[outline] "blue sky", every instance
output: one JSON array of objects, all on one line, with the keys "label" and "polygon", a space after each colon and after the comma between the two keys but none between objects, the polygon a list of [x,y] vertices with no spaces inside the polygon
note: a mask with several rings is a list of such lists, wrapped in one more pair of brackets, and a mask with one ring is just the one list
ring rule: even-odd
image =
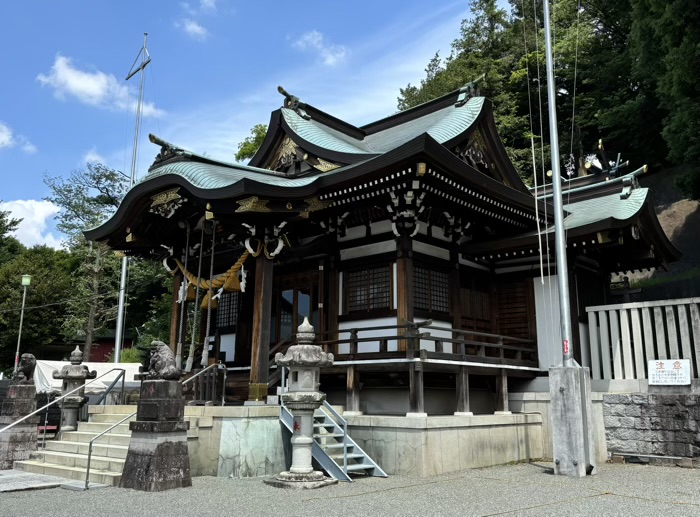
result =
[{"label": "blue sky", "polygon": [[58,208],[41,199],[49,193],[42,176],[64,176],[94,160],[128,173],[130,165],[138,78],[123,81],[142,44],[143,32],[149,32],[148,48],[153,60],[147,69],[144,107],[137,176],[142,177],[159,149],[147,141],[148,132],[196,152],[229,161],[254,124],[268,122],[270,112],[281,106],[282,98],[275,89],[280,84],[303,101],[359,126],[395,112],[399,88],[423,78],[425,66],[437,50],[445,57],[469,9],[467,1],[427,3],[421,0],[327,1],[286,2],[272,1],[194,0],[183,2],[79,0],[44,2],[4,2],[1,8],[0,57],[2,84],[0,88],[0,208],[25,219],[16,236],[27,245],[42,243],[60,247],[61,235],[55,231],[54,218]]}]

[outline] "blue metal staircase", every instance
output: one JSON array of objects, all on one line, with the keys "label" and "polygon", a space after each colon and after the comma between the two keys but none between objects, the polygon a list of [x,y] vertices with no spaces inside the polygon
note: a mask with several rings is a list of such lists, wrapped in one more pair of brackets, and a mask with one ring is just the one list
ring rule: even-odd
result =
[{"label": "blue metal staircase", "polygon": [[[353,482],[351,474],[387,477],[386,473],[354,442],[347,432],[347,421],[339,414],[326,401],[314,414],[314,430],[312,448],[312,456],[327,473],[331,477],[340,481]],[[280,420],[292,433],[294,422],[291,412],[282,404],[280,414]]]}]

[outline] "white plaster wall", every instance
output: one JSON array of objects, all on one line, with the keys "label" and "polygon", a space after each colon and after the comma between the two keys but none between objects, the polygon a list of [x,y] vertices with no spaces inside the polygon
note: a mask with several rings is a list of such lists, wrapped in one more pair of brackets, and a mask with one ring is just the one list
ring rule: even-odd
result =
[{"label": "white plaster wall", "polygon": [[559,294],[557,282],[557,275],[552,275],[544,278],[544,284],[542,284],[541,277],[535,277],[534,282],[534,290],[537,336],[539,365],[541,369],[545,370],[562,363],[562,357],[559,302]]},{"label": "white plaster wall", "polygon": [[[397,326],[397,317],[387,317],[385,318],[380,318],[361,320],[346,321],[339,324],[339,340],[348,339],[350,335],[349,329],[358,328],[358,329],[379,326]],[[388,328],[387,330],[379,330],[363,332],[358,332],[358,338],[365,338],[382,337],[390,335],[393,332]],[[373,342],[358,343],[358,353],[379,352],[379,341]],[[349,353],[349,344],[340,344],[338,354],[345,354]],[[396,340],[390,340],[387,345],[389,351],[398,351]]]},{"label": "white plaster wall", "polygon": [[[452,339],[452,333],[448,330],[440,330],[431,329],[427,330],[418,330],[421,332],[430,332],[431,337],[446,339]],[[420,344],[420,349],[435,352],[435,343],[433,340],[421,339]],[[451,326],[451,323],[446,321],[437,320],[433,320],[433,326],[444,327],[450,330]],[[446,353],[452,353],[453,343],[443,342],[443,351]]]},{"label": "white plaster wall", "polygon": [[224,361],[235,361],[235,350],[236,336],[237,335],[233,334],[220,335],[220,351],[225,353]]}]

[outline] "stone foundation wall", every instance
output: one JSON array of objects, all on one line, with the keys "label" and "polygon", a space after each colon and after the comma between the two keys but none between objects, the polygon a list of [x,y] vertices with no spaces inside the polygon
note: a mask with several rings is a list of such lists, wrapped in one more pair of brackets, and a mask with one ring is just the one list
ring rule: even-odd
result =
[{"label": "stone foundation wall", "polygon": [[603,398],[603,410],[607,444],[609,452],[631,453],[633,454],[690,457],[700,457],[700,426],[697,421],[700,417],[700,395],[690,394],[657,394],[638,393],[634,394],[606,394]]}]

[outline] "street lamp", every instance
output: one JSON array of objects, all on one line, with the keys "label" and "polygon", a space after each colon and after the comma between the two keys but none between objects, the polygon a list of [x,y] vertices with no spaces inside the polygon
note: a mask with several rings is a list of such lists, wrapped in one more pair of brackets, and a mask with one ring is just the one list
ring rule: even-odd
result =
[{"label": "street lamp", "polygon": [[20,348],[23,319],[27,289],[31,282],[31,275],[24,274],[21,278],[21,284],[23,287],[23,293],[20,320],[18,337],[17,346],[14,365],[14,373],[18,372],[19,354]]}]

